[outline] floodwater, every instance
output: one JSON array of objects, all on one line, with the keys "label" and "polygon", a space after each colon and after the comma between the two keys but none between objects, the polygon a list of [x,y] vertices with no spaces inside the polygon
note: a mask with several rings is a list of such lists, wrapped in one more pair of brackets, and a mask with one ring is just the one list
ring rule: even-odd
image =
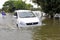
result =
[{"label": "floodwater", "polygon": [[24,28],[18,29],[14,23],[15,22],[11,19],[13,19],[11,15],[8,15],[4,18],[3,19],[1,13],[0,15],[0,40],[33,40],[32,37],[32,28]]},{"label": "floodwater", "polygon": [[46,25],[39,27],[37,27],[33,28],[33,40],[60,40],[60,20],[58,19],[50,19],[48,18],[46,19],[42,22],[46,24]]},{"label": "floodwater", "polygon": [[[41,34],[40,36],[41,32],[40,32],[41,26],[39,27],[29,27],[21,28],[17,28],[15,24],[13,19],[15,19],[10,15],[6,15],[5,19],[4,17],[3,19],[1,13],[0,16],[0,40],[42,40],[44,39],[40,39],[44,37],[41,37]],[[46,30],[41,30],[44,31]],[[45,38],[46,38],[46,37],[45,36]]]}]

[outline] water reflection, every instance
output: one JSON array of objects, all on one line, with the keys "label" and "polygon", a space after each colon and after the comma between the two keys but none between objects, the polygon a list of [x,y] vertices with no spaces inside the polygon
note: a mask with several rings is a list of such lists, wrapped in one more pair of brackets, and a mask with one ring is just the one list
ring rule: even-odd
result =
[{"label": "water reflection", "polygon": [[32,31],[27,29],[28,28],[18,29],[13,29],[3,28],[1,29],[0,30],[0,40],[32,40]]},{"label": "water reflection", "polygon": [[33,40],[60,40],[60,24],[59,20],[55,20],[47,19],[43,21],[46,25],[39,27],[35,27],[33,30]]}]

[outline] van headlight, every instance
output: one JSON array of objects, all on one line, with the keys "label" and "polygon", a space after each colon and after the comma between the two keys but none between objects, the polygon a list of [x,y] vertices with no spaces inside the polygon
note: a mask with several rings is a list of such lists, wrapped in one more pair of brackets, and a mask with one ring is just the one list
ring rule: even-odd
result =
[{"label": "van headlight", "polygon": [[24,22],[20,22],[20,25],[25,25],[25,23]]}]

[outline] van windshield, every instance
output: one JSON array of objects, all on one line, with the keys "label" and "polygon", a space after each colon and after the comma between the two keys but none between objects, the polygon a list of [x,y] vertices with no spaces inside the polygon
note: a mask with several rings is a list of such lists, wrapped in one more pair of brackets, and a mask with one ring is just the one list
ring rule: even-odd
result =
[{"label": "van windshield", "polygon": [[35,17],[35,15],[31,12],[19,12],[19,17],[22,18],[26,18]]}]

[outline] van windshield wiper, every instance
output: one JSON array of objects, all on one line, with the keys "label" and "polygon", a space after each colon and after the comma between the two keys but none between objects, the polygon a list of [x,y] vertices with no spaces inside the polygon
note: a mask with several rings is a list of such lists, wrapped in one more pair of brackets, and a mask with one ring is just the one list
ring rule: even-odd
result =
[{"label": "van windshield wiper", "polygon": [[32,16],[25,16],[27,18]]},{"label": "van windshield wiper", "polygon": [[26,16],[26,18],[31,17],[36,17],[34,16]]}]

